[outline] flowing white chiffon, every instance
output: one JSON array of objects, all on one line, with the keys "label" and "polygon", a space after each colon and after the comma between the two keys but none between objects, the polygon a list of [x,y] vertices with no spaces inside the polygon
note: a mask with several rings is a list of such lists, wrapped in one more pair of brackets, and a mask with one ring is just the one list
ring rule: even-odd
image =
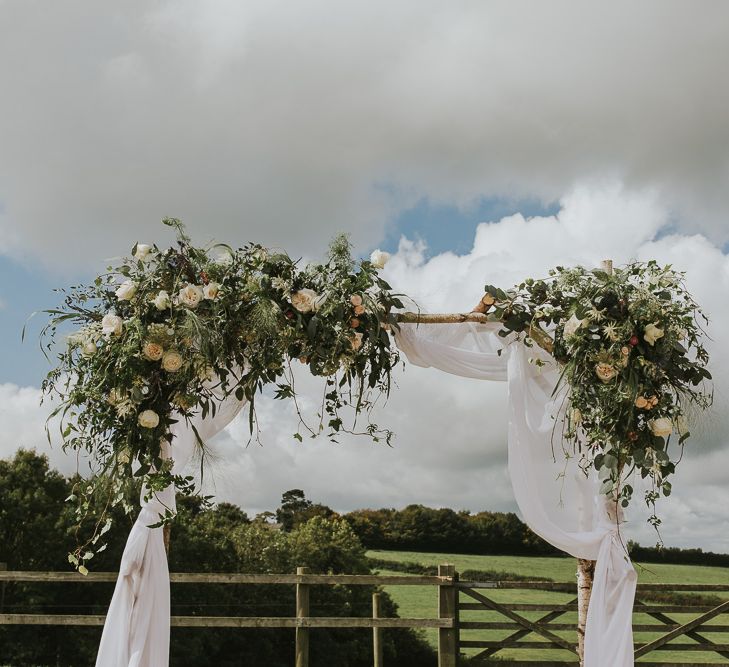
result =
[{"label": "flowing white chiffon", "polygon": [[560,409],[565,394],[553,396],[559,373],[556,363],[547,353],[536,347],[528,348],[519,342],[506,340],[496,335],[500,324],[402,325],[396,335],[397,344],[411,363],[465,377],[508,382],[508,469],[516,501],[527,525],[547,542],[576,557],[597,561],[586,626],[585,645],[585,667],[627,667],[633,665],[632,611],[637,577],[620,538],[614,504],[599,493],[599,483],[594,474],[588,478],[576,465],[576,459],[565,461],[558,441]]},{"label": "flowing white chiffon", "polygon": [[[142,508],[130,533],[123,553],[116,585],[106,618],[95,667],[166,667],[169,663],[170,618],[170,589],[168,563],[163,541],[163,529],[147,527],[158,522],[167,507],[175,511],[175,491],[170,486],[147,502],[141,499]],[[204,419],[198,416],[191,421],[205,442],[224,429],[246,404],[231,395],[220,400],[215,415],[209,415]],[[193,456],[198,443],[195,431],[181,418],[171,429],[174,437],[167,454],[174,461],[173,473],[182,473]]]}]

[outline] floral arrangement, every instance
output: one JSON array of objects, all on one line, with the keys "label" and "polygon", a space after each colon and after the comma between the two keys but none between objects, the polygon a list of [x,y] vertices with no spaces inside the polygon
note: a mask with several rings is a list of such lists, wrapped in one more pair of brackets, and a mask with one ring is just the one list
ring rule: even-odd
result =
[{"label": "floral arrangement", "polygon": [[713,396],[706,384],[712,377],[707,369],[709,356],[702,342],[702,324],[708,321],[685,287],[683,274],[652,261],[645,263],[633,263],[613,271],[557,268],[544,280],[530,279],[507,292],[487,284],[484,302],[491,318],[503,321],[502,337],[515,333],[528,345],[553,340],[551,352],[561,367],[561,378],[554,394],[565,396],[561,433],[557,428],[566,456],[579,455],[582,468],[595,467],[603,481],[601,490],[626,507],[634,489],[626,480],[634,470],[651,483],[644,499],[653,510],[650,521],[657,529],[660,523],[654,508],[657,498],[671,494],[670,478],[681,458],[683,445],[689,437],[688,422],[692,413],[709,407]]},{"label": "floral arrangement", "polygon": [[[332,439],[346,428],[341,412],[348,405],[356,415],[367,414],[367,424],[361,432],[389,444],[393,433],[379,428],[368,419],[374,399],[390,390],[391,372],[399,357],[391,345],[389,328],[397,323],[391,309],[403,305],[378,272],[390,256],[377,250],[368,261],[354,262],[345,236],[334,239],[326,263],[301,266],[287,255],[252,243],[236,250],[224,245],[195,248],[178,219],[167,219],[162,222],[177,229],[178,246],[160,250],[156,245],[135,244],[129,257],[90,284],[59,291],[65,296],[61,308],[45,312],[51,317],[40,337],[49,351],[69,322],[76,328],[58,352],[58,364],[42,383],[43,392],[59,401],[49,419],[60,415],[64,448],[85,453],[90,458],[94,477],[80,482],[70,500],[76,504],[78,547],[68,558],[79,569],[103,547],[98,540],[110,527],[109,509],[122,502],[129,485],[140,478],[149,495],[172,484],[185,495],[197,492],[192,477],[172,474],[170,461],[163,456],[162,442],[172,440],[169,426],[198,412],[214,413],[221,392],[249,401],[251,437],[257,437],[255,399],[264,386],[275,384],[276,398],[296,400],[291,362],[305,363],[313,374],[328,378],[317,426],[309,427],[299,410],[300,424],[314,436],[326,430]],[[159,522],[172,520],[169,511]]]}]

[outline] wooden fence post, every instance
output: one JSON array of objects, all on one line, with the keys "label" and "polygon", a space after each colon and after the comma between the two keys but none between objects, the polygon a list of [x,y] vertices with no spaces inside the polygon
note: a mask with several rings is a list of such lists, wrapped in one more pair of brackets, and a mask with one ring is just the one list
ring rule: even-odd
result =
[{"label": "wooden fence post", "polygon": [[[295,643],[295,667],[309,667],[309,628],[297,625]],[[299,583],[296,584],[296,618],[300,619],[308,617],[310,612],[310,588],[308,584]],[[305,567],[297,567],[296,575],[305,575],[309,573],[309,568]]]},{"label": "wooden fence post", "polygon": [[454,584],[459,580],[454,565],[450,564],[438,565],[438,577],[451,578],[452,582],[439,585],[439,618],[446,619],[454,619],[454,628],[439,628],[438,655],[438,667],[457,667],[459,651],[458,642],[458,590]]},{"label": "wooden fence post", "polygon": [[[383,630],[379,627],[373,627],[373,645],[374,667],[383,667],[384,663],[384,657],[382,637]],[[372,605],[373,619],[377,619],[380,618],[381,608],[381,598],[380,593],[373,593],[372,600]]]},{"label": "wooden fence post", "polygon": [[[5,593],[6,583],[4,580],[0,586],[0,613],[3,613],[4,609]],[[7,571],[8,567],[6,562],[0,562],[0,571]]]}]

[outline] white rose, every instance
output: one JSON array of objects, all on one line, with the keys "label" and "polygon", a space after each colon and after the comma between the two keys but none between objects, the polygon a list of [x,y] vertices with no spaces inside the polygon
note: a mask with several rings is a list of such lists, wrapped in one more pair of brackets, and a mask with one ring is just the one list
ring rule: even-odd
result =
[{"label": "white rose", "polygon": [[308,313],[315,310],[315,305],[319,295],[313,290],[306,288],[304,288],[292,294],[291,299],[292,306],[301,313]]},{"label": "white rose", "polygon": [[661,417],[649,421],[649,425],[653,434],[662,437],[668,437],[672,433],[673,427],[672,420],[666,417]]},{"label": "white rose", "polygon": [[572,337],[582,325],[583,321],[579,319],[573,314],[567,321],[564,326],[563,335],[565,339]]},{"label": "white rose", "polygon": [[213,300],[217,298],[219,292],[220,286],[217,282],[210,282],[203,288],[203,292],[204,298],[209,300]]},{"label": "white rose", "polygon": [[114,314],[108,313],[102,319],[102,333],[108,336],[113,335],[117,336],[121,335],[123,323],[122,318]]},{"label": "white rose", "polygon": [[119,301],[128,301],[133,298],[137,291],[137,286],[130,280],[126,280],[118,287],[115,293]]},{"label": "white rose", "polygon": [[644,332],[644,340],[653,346],[658,339],[664,336],[664,331],[658,327],[657,327],[655,323],[651,323],[645,327]]},{"label": "white rose", "polygon": [[370,261],[375,268],[382,269],[390,259],[391,255],[388,253],[378,249],[373,251],[370,257]]},{"label": "white rose", "polygon": [[135,258],[143,261],[147,259],[152,250],[152,246],[145,244],[137,244],[136,250],[134,254]]},{"label": "white rose", "polygon": [[168,309],[170,306],[170,300],[169,295],[166,291],[162,290],[157,295],[154,299],[153,302],[156,308],[161,311]]},{"label": "white rose", "polygon": [[179,295],[179,301],[185,306],[192,309],[196,308],[199,304],[203,297],[203,291],[196,285],[189,284],[180,290]]},{"label": "white rose", "polygon": [[96,342],[92,339],[88,339],[83,342],[81,349],[83,357],[90,357],[94,355],[97,351],[97,347]]},{"label": "white rose", "polygon": [[154,411],[150,409],[145,410],[138,415],[138,423],[141,427],[146,428],[152,429],[157,427],[159,423],[159,415]]},{"label": "white rose", "polygon": [[183,366],[183,358],[177,351],[166,351],[162,357],[162,365],[163,369],[169,372],[176,372]]}]

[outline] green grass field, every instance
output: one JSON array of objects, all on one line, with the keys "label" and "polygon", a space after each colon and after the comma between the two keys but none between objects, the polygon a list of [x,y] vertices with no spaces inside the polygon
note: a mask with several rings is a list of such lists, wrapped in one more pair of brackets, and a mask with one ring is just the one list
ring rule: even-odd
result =
[{"label": "green grass field", "polygon": [[[459,572],[469,569],[504,571],[520,575],[550,578],[558,582],[570,582],[575,580],[576,562],[571,558],[457,555],[437,553],[382,551],[370,551],[367,555],[373,558],[426,565],[453,563]],[[729,584],[729,568],[678,565],[646,564],[635,563],[640,583],[668,583]],[[403,617],[437,617],[437,594],[433,587],[393,586],[386,589],[399,606],[399,614]],[[552,603],[564,603],[575,599],[573,595],[543,591],[506,590],[483,591],[497,602]],[[656,662],[729,664],[729,659],[711,653],[688,651],[660,651],[648,655],[639,661]],[[503,658],[515,658],[533,660],[569,660],[575,657],[568,652],[560,650],[527,650],[508,649],[498,653]],[[462,639],[497,640],[507,636],[513,631],[501,630],[462,631]],[[508,620],[494,612],[466,611],[461,614],[462,620],[503,621]],[[701,632],[709,639],[718,643],[729,644],[729,633]],[[660,633],[640,632],[635,635],[636,642],[644,642],[659,637]],[[687,622],[696,616],[689,614],[667,614],[678,622]],[[576,612],[562,615],[558,622],[576,624]],[[635,621],[642,623],[659,623],[645,615],[636,615]],[[437,642],[437,631],[426,631],[426,637],[434,646]],[[517,612],[535,621],[543,612]],[[727,624],[726,616],[713,619],[712,624]],[[521,639],[525,641],[541,641],[540,636],[530,635]],[[562,636],[574,642],[574,633],[556,632]],[[682,643],[694,643],[683,635],[678,641]],[[381,574],[400,574],[381,568]],[[715,593],[718,597],[729,598],[729,593]],[[478,650],[472,650],[466,654],[475,654]]]}]

